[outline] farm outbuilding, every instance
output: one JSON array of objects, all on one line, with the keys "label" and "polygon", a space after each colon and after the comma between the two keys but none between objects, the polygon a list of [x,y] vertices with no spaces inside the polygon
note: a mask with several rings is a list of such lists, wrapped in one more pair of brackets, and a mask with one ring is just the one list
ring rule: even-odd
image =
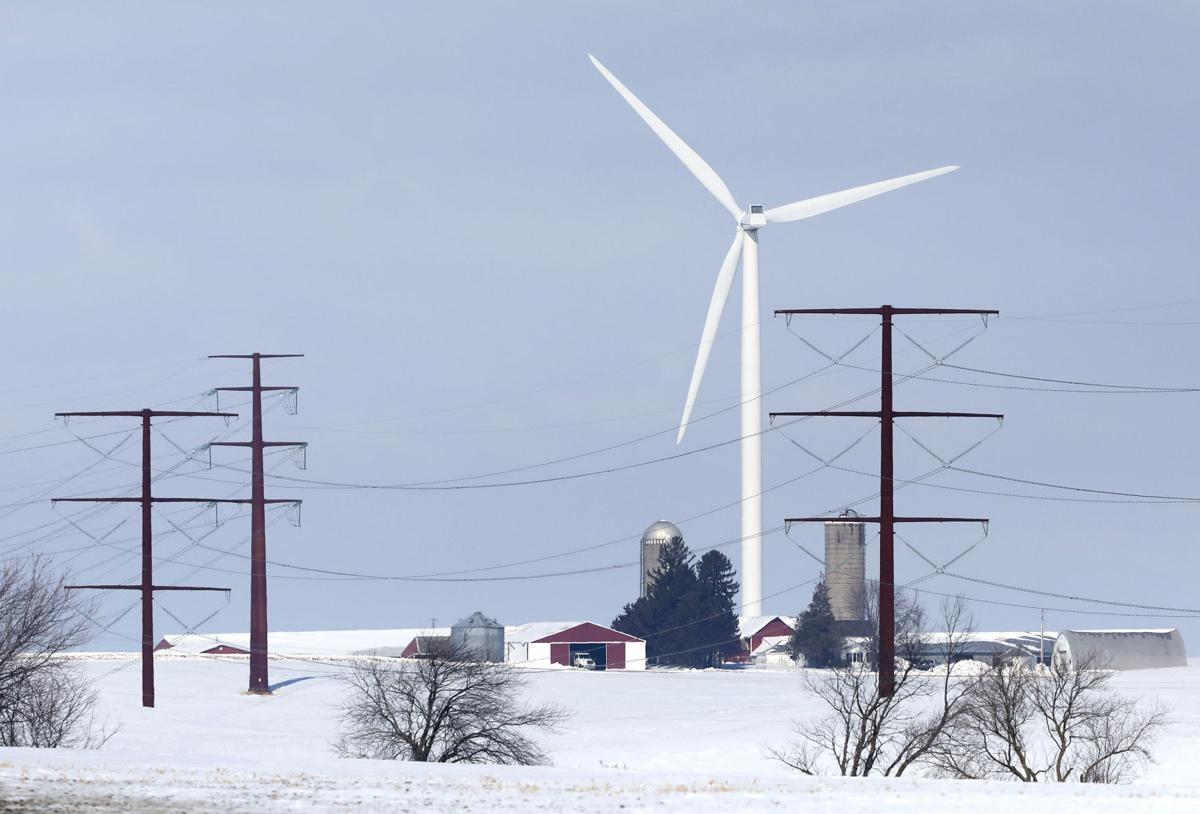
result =
[{"label": "farm outbuilding", "polygon": [[759,650],[765,641],[769,645],[776,644],[785,639],[790,639],[794,632],[797,621],[795,617],[770,616],[762,616],[750,617],[739,617],[739,626],[740,636],[745,643],[747,652],[752,654]]},{"label": "farm outbuilding", "polygon": [[594,623],[586,622],[536,623],[507,627],[505,631],[505,660],[509,663],[530,667],[571,666],[579,656],[591,657],[597,669],[645,670],[646,659],[645,640]]},{"label": "farm outbuilding", "polygon": [[[1017,631],[975,631],[968,634],[961,632],[952,634],[935,631],[924,633],[917,654],[919,660],[937,665],[953,661],[970,660],[993,666],[1018,660],[1031,666],[1039,661],[1039,651],[1047,660],[1052,650],[1055,634],[1049,632],[1045,634]],[[868,661],[873,639],[869,636],[848,636],[843,639],[842,660],[849,663],[863,663]]]},{"label": "farm outbuilding", "polygon": [[1070,665],[1089,662],[1099,669],[1128,670],[1187,666],[1187,656],[1185,644],[1178,629],[1159,629],[1066,630],[1060,633],[1054,645],[1054,662]]},{"label": "farm outbuilding", "polygon": [[[449,653],[451,649],[451,636],[417,636],[398,654],[400,658],[418,658]],[[369,655],[394,656],[397,654],[390,652],[373,652]]]}]

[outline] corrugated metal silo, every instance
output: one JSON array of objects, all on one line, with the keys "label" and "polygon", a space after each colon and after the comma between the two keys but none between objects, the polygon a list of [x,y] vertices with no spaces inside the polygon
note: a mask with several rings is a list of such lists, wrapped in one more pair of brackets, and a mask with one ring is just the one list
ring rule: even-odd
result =
[{"label": "corrugated metal silo", "polygon": [[456,622],[451,628],[451,645],[461,658],[482,661],[499,663],[505,661],[505,648],[504,627],[495,620],[477,611],[469,616]]},{"label": "corrugated metal silo", "polygon": [[682,532],[673,524],[664,520],[659,520],[649,526],[643,535],[640,546],[641,558],[641,579],[640,594],[643,598],[647,593],[659,565],[659,559],[661,550],[664,545],[675,540],[682,542],[683,538]]},{"label": "corrugated metal silo", "polygon": [[837,520],[825,522],[825,578],[835,619],[841,621],[862,621],[865,617],[865,524],[853,520],[859,514],[847,508]]}]

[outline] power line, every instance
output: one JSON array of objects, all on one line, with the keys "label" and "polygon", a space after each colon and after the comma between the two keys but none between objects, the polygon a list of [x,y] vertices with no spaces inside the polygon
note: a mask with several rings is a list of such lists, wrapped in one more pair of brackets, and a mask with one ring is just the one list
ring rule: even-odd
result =
[{"label": "power line", "polygon": [[[327,428],[336,430],[365,425],[399,421],[472,409],[476,409],[568,387],[645,366],[681,353],[694,352],[702,343],[682,347],[651,357],[608,370],[549,385],[544,385],[531,390],[497,397],[488,400],[420,411],[390,418],[370,419],[346,423]],[[726,330],[722,336],[734,333],[741,333],[758,325]],[[317,429],[313,427],[300,427],[304,429]]]},{"label": "power line", "polygon": [[142,615],[142,703],[144,707],[154,707],[155,701],[153,654],[153,595],[158,590],[215,591],[228,589],[203,586],[171,586],[156,584],[153,578],[152,533],[152,509],[154,502],[198,502],[190,498],[157,498],[152,495],[151,448],[151,424],[154,417],[236,417],[237,414],[188,411],[161,411],[144,409],[139,411],[101,411],[78,413],[58,413],[60,417],[68,418],[74,415],[98,417],[140,417],[142,433],[142,456],[143,464],[141,497],[66,498],[61,500],[75,502],[128,503],[133,502],[140,503],[142,524],[142,571],[140,585],[77,585],[65,586],[68,590],[87,589],[112,590],[137,590],[141,592]]},{"label": "power line", "polygon": [[949,470],[982,477],[1042,487],[1074,492],[1143,499],[1158,502],[1196,503],[1200,501],[1200,497],[1191,496],[1163,495],[1082,487],[1027,479],[986,472],[955,466],[947,466]]},{"label": "power line", "polygon": [[[525,486],[573,480],[631,470],[684,458],[738,443],[748,436],[739,436],[691,450],[657,458],[600,469],[543,478],[476,484],[450,482],[473,480],[504,473],[490,473],[437,481],[416,482],[396,484],[377,484],[311,479],[273,474],[274,478],[298,484],[297,489],[324,489],[422,491],[456,491]],[[611,450],[653,436],[646,436],[600,450],[596,450],[567,458],[544,462],[507,471],[538,468]],[[880,392],[878,388],[840,402],[835,408],[850,404]],[[808,374],[776,389],[789,386],[814,374]],[[773,427],[759,431],[756,435],[763,435],[775,431]],[[224,466],[232,471],[245,472],[239,468]],[[676,428],[653,434],[660,435],[664,432],[676,432]],[[788,422],[785,426],[798,422]]]},{"label": "power line", "polygon": [[[0,538],[1,543],[38,531],[70,522],[72,518],[93,518],[109,511],[112,506],[99,506],[92,508],[84,509],[74,513]],[[6,548],[3,553],[7,553],[53,539],[62,535],[58,530]],[[153,470],[155,474],[153,480],[157,482],[166,477],[176,477],[175,471],[193,459],[189,454],[172,466],[164,470]],[[106,455],[91,447],[106,460],[111,460],[120,465],[142,469],[141,464],[129,462]],[[240,424],[215,437],[220,438],[227,437],[240,428]],[[136,491],[138,485],[133,485],[120,492],[126,495]],[[172,455],[153,456],[151,460],[175,457]],[[169,424],[181,419],[172,419],[162,423]],[[155,431],[162,435],[161,430],[155,427]],[[67,528],[59,531],[69,531]],[[240,403],[233,406],[241,406]]]},{"label": "power line", "polygon": [[1103,388],[1107,390],[1126,391],[1144,393],[1191,393],[1200,392],[1200,387],[1157,386],[1143,385],[1131,385],[1093,382],[1017,374],[946,363],[943,366],[948,368],[1005,378],[1082,387]]},{"label": "power line", "polygon": [[1005,318],[1005,321],[1024,320],[1028,321],[1069,317],[1103,315],[1143,310],[1149,310],[1195,304],[1200,300],[1188,299],[1161,303],[1133,306],[1125,306],[1111,309],[1075,312],[1010,316]]},{"label": "power line", "polygon": [[[783,314],[789,323],[794,315],[819,314],[835,315],[850,314],[879,316],[882,325],[880,404],[878,411],[808,411],[771,413],[771,417],[873,417],[878,419],[880,430],[880,504],[878,518],[859,517],[857,521],[878,523],[880,536],[879,638],[879,695],[890,698],[895,688],[895,663],[894,546],[894,524],[899,523],[945,523],[982,522],[986,525],[987,521],[980,518],[896,516],[894,509],[894,452],[893,431],[896,418],[988,418],[1003,419],[1003,415],[962,412],[899,411],[892,406],[894,388],[892,335],[895,316],[918,315],[979,315],[986,325],[987,317],[999,314],[993,310],[934,308],[900,308],[884,305],[877,308],[790,309],[776,310],[775,315]],[[939,358],[920,347],[936,366],[977,338],[977,334]],[[815,516],[785,519],[785,526],[793,522],[825,522]]]},{"label": "power line", "polygon": [[[1139,603],[1103,600],[1093,598],[1063,594],[1059,592],[1045,592],[1020,586],[964,577],[944,570],[944,566],[936,566],[934,571],[903,584],[893,583],[895,587],[947,598],[961,597],[971,602],[1031,610],[1048,610],[1069,614],[1112,617],[1142,617],[1175,619],[1200,617],[1200,609],[1176,608],[1167,608]],[[943,575],[964,579],[1004,589],[1106,605],[1142,609],[1176,611],[1171,615],[1156,613],[1133,613],[1110,611],[1098,611],[1074,608],[1048,607],[1044,605],[1032,605],[988,599],[961,594],[953,594],[912,587],[916,584]],[[786,534],[787,539],[802,552],[824,566],[825,561],[810,552],[790,535]],[[982,537],[948,562],[958,561],[982,542]],[[913,548],[914,552],[929,565],[934,563]],[[911,549],[911,544],[901,538]]]},{"label": "power line", "polygon": [[[209,356],[215,358],[250,359],[252,364],[252,384],[248,387],[217,388],[217,392],[250,392],[252,400],[252,432],[250,441],[219,441],[209,445],[249,448],[252,460],[251,483],[251,530],[250,659],[249,692],[255,694],[270,693],[267,662],[268,622],[266,555],[266,505],[264,474],[264,452],[267,447],[307,449],[307,442],[264,441],[262,399],[264,392],[277,392],[290,393],[296,398],[297,387],[263,386],[261,379],[261,363],[262,359],[297,358],[302,354],[262,354],[257,352],[249,355],[231,355]],[[301,502],[296,501],[292,504],[298,509]]]},{"label": "power line", "polygon": [[1043,596],[1102,605],[1132,608],[1140,610],[1157,610],[1190,614],[1200,615],[1200,608],[1190,608],[1176,607],[1093,598],[1085,596],[1066,594],[1061,591],[1051,592],[974,577],[943,570],[942,573],[953,578],[998,588]]},{"label": "power line", "polygon": [[[908,334],[901,330],[901,334],[916,348],[930,358],[936,366],[998,377],[1052,384],[1058,384],[1080,389],[1051,388],[993,384],[930,376],[919,373],[909,377],[924,381],[996,389],[1019,390],[1038,392],[1066,392],[1100,394],[1148,394],[1193,393],[1200,392],[1200,387],[1136,385],[1094,382],[1010,373],[954,364],[944,361],[948,355],[939,357],[929,351]],[[824,351],[793,329],[789,323],[787,330],[798,340],[820,355],[832,359]],[[878,374],[880,370],[865,365],[853,364],[839,360],[833,363],[841,367]]]}]

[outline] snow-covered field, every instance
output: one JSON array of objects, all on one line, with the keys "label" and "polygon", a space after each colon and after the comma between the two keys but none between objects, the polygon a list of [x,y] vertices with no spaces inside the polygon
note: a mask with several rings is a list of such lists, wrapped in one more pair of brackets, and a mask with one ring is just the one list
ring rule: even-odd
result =
[{"label": "snow-covered field", "polygon": [[305,661],[272,661],[273,697],[243,695],[248,669],[244,658],[160,657],[157,661],[158,707],[141,709],[138,663],[124,656],[85,660],[87,672],[98,680],[106,716],[121,729],[101,751],[4,749],[0,754],[0,794],[20,811],[488,811],[739,811],[751,808],[808,810],[924,812],[979,806],[990,812],[1028,812],[1046,804],[1057,811],[1120,812],[1200,812],[1200,781],[1193,766],[1200,755],[1200,666],[1122,673],[1115,682],[1121,692],[1172,706],[1172,723],[1155,750],[1158,761],[1140,781],[1125,787],[1064,786],[954,782],[919,779],[873,780],[801,777],[765,756],[765,746],[788,740],[790,720],[818,713],[797,672],[783,670],[594,672],[566,670],[530,673],[532,693],[573,710],[568,726],[544,740],[556,764],[551,767],[436,766],[337,759],[331,749],[341,691],[335,664]]}]

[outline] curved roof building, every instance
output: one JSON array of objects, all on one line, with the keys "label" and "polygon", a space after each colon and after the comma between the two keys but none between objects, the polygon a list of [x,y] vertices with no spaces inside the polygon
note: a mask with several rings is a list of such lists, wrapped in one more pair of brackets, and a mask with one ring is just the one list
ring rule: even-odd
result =
[{"label": "curved roof building", "polygon": [[1072,666],[1085,663],[1098,669],[1127,670],[1187,666],[1187,656],[1184,642],[1178,629],[1160,629],[1067,630],[1060,633],[1054,645],[1054,661]]}]

